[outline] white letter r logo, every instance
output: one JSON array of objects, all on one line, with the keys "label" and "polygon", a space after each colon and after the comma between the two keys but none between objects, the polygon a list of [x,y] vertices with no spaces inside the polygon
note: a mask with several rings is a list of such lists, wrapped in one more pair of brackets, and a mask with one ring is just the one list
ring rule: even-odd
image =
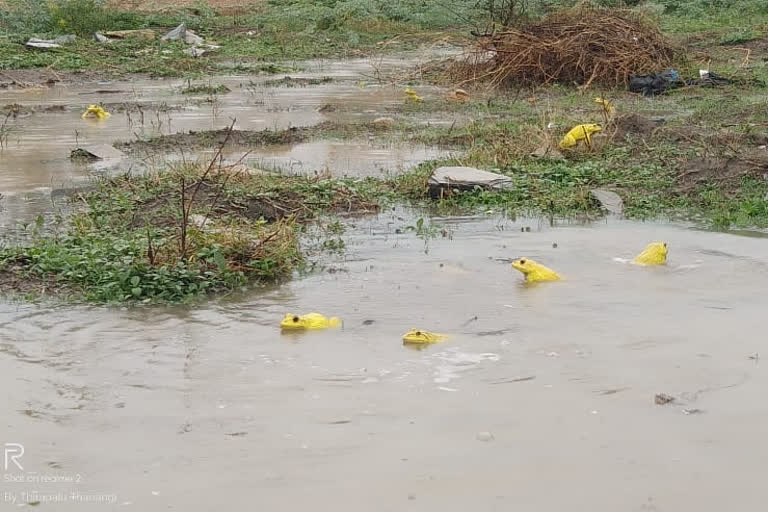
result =
[{"label": "white letter r logo", "polygon": [[7,472],[9,465],[9,460],[14,463],[19,470],[23,471],[23,467],[18,460],[22,457],[24,453],[24,449],[23,445],[16,443],[5,443],[4,454],[4,468]]}]

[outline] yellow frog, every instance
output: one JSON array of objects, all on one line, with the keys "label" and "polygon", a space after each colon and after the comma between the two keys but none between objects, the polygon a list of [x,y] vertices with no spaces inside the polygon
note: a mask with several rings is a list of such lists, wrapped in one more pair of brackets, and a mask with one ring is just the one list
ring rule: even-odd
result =
[{"label": "yellow frog", "polygon": [[668,250],[667,243],[663,242],[652,242],[633,260],[633,263],[641,265],[662,265],[666,264]]},{"label": "yellow frog", "polygon": [[328,318],[318,313],[310,313],[302,316],[287,313],[280,324],[281,329],[286,330],[311,330],[324,329],[341,325],[341,320],[336,317],[332,317]]},{"label": "yellow frog", "polygon": [[577,145],[579,141],[584,140],[587,145],[591,147],[591,135],[602,130],[600,126],[596,124],[579,124],[572,128],[560,141],[559,146],[562,149],[570,149]]},{"label": "yellow frog", "polygon": [[88,117],[94,117],[100,120],[106,119],[112,115],[105,110],[105,109],[98,105],[90,105],[82,115],[81,117],[84,119]]},{"label": "yellow frog", "polygon": [[594,100],[597,104],[601,105],[603,110],[608,116],[612,116],[616,110],[613,104],[610,100],[599,97]]},{"label": "yellow frog", "polygon": [[526,282],[555,281],[562,279],[556,272],[528,258],[519,258],[511,263],[512,267],[524,274]]},{"label": "yellow frog", "polygon": [[423,102],[424,100],[423,98],[419,96],[416,92],[409,88],[406,88],[404,92],[404,93],[406,97],[406,102],[410,101],[417,102]]},{"label": "yellow frog", "polygon": [[429,344],[441,342],[447,338],[447,336],[443,334],[433,333],[417,329],[412,329],[403,335],[403,342],[413,344]]}]

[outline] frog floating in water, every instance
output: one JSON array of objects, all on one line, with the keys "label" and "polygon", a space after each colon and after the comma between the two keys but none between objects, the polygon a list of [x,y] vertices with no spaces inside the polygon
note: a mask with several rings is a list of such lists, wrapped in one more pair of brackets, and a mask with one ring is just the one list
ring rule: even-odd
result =
[{"label": "frog floating in water", "polygon": [[526,282],[557,281],[562,278],[554,271],[528,258],[519,258],[511,263],[512,267],[524,274]]},{"label": "frog floating in water", "polygon": [[84,119],[88,117],[95,118],[102,120],[107,118],[111,116],[111,114],[105,110],[105,109],[98,105],[90,105],[82,115],[81,117]]},{"label": "frog floating in water", "polygon": [[312,330],[323,329],[340,326],[342,321],[336,317],[332,317],[328,318],[318,313],[310,313],[302,316],[287,313],[281,322],[280,327],[284,330]]},{"label": "frog floating in water", "polygon": [[443,334],[433,333],[417,329],[412,329],[403,336],[403,342],[411,344],[428,344],[437,343],[445,340],[447,336]]},{"label": "frog floating in water", "polygon": [[648,245],[631,263],[642,265],[665,265],[666,263],[668,251],[667,243],[663,242],[653,242]]}]

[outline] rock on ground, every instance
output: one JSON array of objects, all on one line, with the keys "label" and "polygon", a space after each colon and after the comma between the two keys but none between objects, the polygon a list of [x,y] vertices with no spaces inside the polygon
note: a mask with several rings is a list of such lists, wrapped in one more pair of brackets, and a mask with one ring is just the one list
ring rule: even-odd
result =
[{"label": "rock on ground", "polygon": [[512,179],[507,176],[478,169],[469,167],[440,167],[434,171],[428,182],[430,192],[433,196],[442,194],[446,191],[455,190],[472,190],[477,187],[489,189],[502,189],[512,185]]},{"label": "rock on ground", "polygon": [[594,189],[589,192],[599,202],[602,208],[615,215],[622,215],[624,206],[622,198],[614,192],[602,189]]}]

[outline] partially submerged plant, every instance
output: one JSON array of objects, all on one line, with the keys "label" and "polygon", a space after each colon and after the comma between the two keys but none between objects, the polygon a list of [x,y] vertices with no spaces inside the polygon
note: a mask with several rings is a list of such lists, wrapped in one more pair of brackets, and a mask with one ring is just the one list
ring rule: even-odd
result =
[{"label": "partially submerged plant", "polygon": [[[241,164],[228,165],[223,162],[222,150],[229,139],[225,137],[213,158],[204,165],[183,163],[166,172],[136,176],[129,174],[100,180],[94,191],[80,196],[88,206],[71,217],[67,228],[53,235],[36,231],[23,245],[0,249],[0,290],[45,293],[61,291],[91,302],[126,302],[159,303],[187,301],[204,294],[234,290],[249,284],[268,282],[287,277],[302,260],[299,244],[299,223],[312,220],[318,211],[366,212],[376,210],[376,191],[350,181],[303,177],[286,177],[251,173]],[[339,238],[330,249],[343,249],[343,242]]]},{"label": "partially submerged plant", "polygon": [[181,89],[180,93],[187,95],[205,95],[214,96],[220,94],[225,94],[231,92],[230,88],[223,84],[214,85],[210,82],[206,84],[192,84],[191,80],[188,80],[186,86]]}]

